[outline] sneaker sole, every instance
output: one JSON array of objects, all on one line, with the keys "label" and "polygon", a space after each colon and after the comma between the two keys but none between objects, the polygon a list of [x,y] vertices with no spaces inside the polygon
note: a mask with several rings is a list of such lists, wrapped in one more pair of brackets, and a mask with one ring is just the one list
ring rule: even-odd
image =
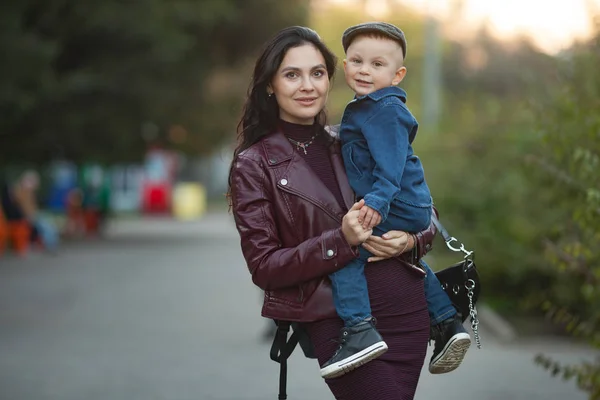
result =
[{"label": "sneaker sole", "polygon": [[465,355],[471,344],[471,340],[468,333],[460,333],[453,336],[446,345],[440,354],[430,362],[429,369],[430,373],[435,374],[441,374],[450,372],[459,367],[463,360]]},{"label": "sneaker sole", "polygon": [[322,369],[320,371],[323,378],[328,379],[341,376],[378,357],[387,351],[389,346],[384,342],[379,342],[374,344],[354,355]]}]

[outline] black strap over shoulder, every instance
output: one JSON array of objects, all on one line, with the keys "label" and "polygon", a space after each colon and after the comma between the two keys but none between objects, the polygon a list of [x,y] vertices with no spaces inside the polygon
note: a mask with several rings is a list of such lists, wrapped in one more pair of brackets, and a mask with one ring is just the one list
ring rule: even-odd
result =
[{"label": "black strap over shoulder", "polygon": [[444,227],[439,221],[434,212],[433,211],[432,216],[432,221],[435,226],[440,234],[441,234],[445,242],[448,242],[452,240],[452,238],[448,232]]},{"label": "black strap over shoulder", "polygon": [[286,400],[287,398],[286,388],[287,384],[287,360],[295,348],[299,341],[299,333],[295,330],[288,339],[288,334],[290,330],[291,323],[288,321],[277,321],[277,331],[270,352],[270,358],[274,361],[280,363],[280,368],[279,391],[278,400]]}]

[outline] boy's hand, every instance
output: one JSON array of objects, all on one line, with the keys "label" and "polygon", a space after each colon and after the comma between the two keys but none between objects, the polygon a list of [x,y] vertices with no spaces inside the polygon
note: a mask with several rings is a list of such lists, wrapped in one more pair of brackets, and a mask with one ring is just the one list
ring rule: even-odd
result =
[{"label": "boy's hand", "polygon": [[367,230],[372,229],[381,222],[381,217],[379,213],[373,209],[365,205],[360,209],[359,218],[358,216],[359,223],[362,223],[363,229]]}]

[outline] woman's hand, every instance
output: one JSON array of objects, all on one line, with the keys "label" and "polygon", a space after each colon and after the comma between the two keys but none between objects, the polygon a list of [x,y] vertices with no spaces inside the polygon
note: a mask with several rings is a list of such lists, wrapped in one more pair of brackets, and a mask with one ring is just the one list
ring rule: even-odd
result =
[{"label": "woman's hand", "polygon": [[361,244],[370,237],[372,233],[372,229],[364,230],[359,220],[360,209],[364,206],[364,200],[361,200],[353,205],[346,215],[343,217],[341,230],[346,240],[351,246],[355,246]]},{"label": "woman's hand", "polygon": [[414,237],[406,232],[393,230],[382,235],[382,237],[375,236],[371,236],[361,245],[375,256],[368,258],[368,262],[373,262],[382,260],[397,256],[407,251],[411,251],[414,246]]}]

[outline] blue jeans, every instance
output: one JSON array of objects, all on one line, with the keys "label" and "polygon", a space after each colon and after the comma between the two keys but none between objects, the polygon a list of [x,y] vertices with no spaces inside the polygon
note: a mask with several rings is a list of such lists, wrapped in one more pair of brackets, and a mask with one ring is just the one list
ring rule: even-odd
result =
[{"label": "blue jeans", "polygon": [[349,263],[343,268],[329,275],[332,285],[332,291],[334,303],[338,316],[343,320],[346,327],[351,327],[363,321],[371,316],[371,309],[367,283],[364,271],[366,260],[369,256],[369,252],[361,247],[359,249],[360,256]]},{"label": "blue jeans", "polygon": [[60,240],[59,234],[54,224],[50,220],[45,217],[41,216],[37,216],[33,223],[39,234],[42,243],[46,249],[52,251],[56,250],[59,244]]},{"label": "blue jeans", "polygon": [[[339,317],[344,321],[345,326],[351,327],[372,316],[366,278],[364,272],[367,258],[372,254],[360,246],[359,250],[360,255],[340,270],[330,275],[334,304]],[[426,298],[431,324],[436,325],[446,319],[455,315],[456,311],[451,302],[434,273],[422,259],[420,262],[426,273],[424,280]],[[375,234],[379,235],[389,230],[385,227],[387,220],[383,227],[378,226],[374,230]]]}]

